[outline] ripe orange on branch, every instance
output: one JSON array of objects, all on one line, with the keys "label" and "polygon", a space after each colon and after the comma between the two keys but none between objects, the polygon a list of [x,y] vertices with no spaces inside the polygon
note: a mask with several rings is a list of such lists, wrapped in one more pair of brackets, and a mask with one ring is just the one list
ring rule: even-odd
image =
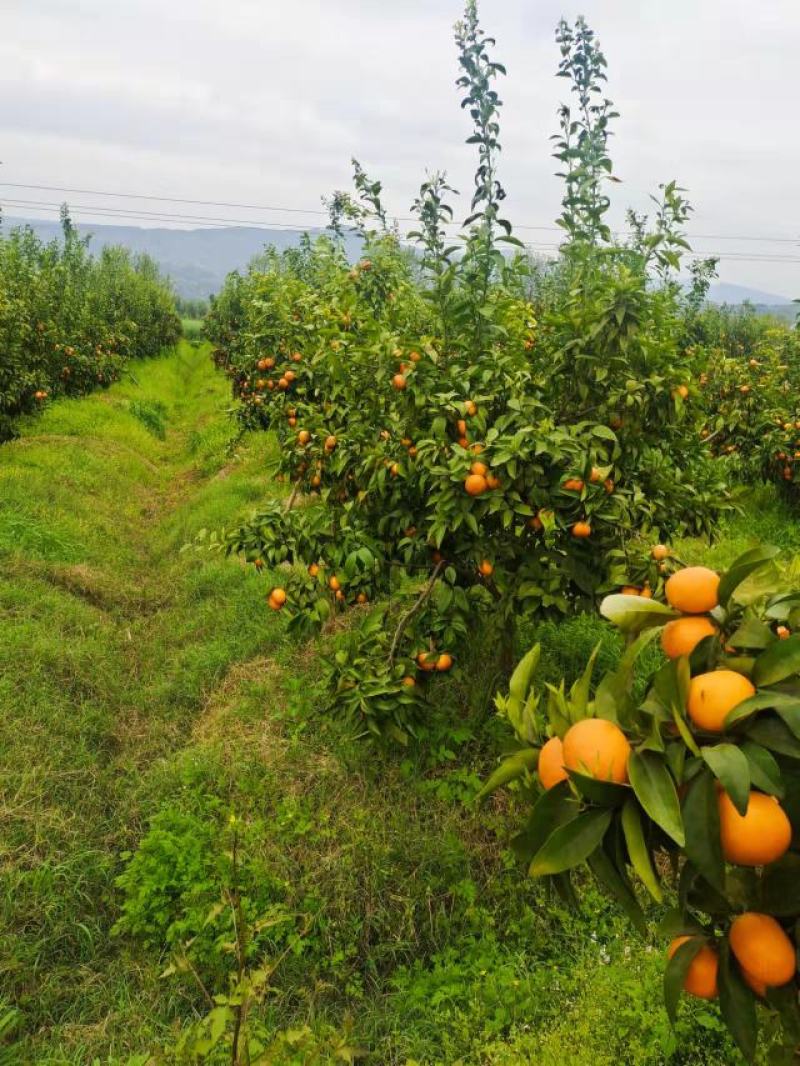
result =
[{"label": "ripe orange on branch", "polygon": [[689,614],[704,614],[714,609],[718,604],[719,573],[705,567],[698,566],[684,568],[671,576],[666,582],[665,592],[668,603],[677,610]]},{"label": "ripe orange on branch", "polygon": [[[718,971],[718,956],[715,950],[708,944],[704,944],[692,960],[687,971],[683,986],[685,990],[696,997],[704,999],[712,999],[717,997],[718,993],[717,979]],[[693,938],[686,936],[680,936],[673,940],[668,949],[668,957],[672,958],[682,944]]]},{"label": "ripe orange on branch", "polygon": [[760,866],[775,862],[785,854],[791,844],[792,828],[790,821],[777,799],[762,793],[750,791],[746,814],[742,816],[736,808],[727,793],[723,791],[719,794],[718,801],[720,821],[720,833],[724,857],[730,863],[747,866]]},{"label": "ripe orange on branch", "polygon": [[660,638],[662,647],[668,658],[673,659],[691,655],[698,643],[706,637],[716,635],[719,631],[712,621],[706,616],[689,616],[672,620],[663,627]]},{"label": "ripe orange on branch", "polygon": [[599,779],[621,783],[627,782],[627,764],[631,748],[626,736],[616,724],[602,718],[587,718],[572,725],[563,738],[563,759],[565,768]]},{"label": "ripe orange on branch", "polygon": [[544,744],[539,754],[537,769],[539,779],[543,787],[548,790],[560,782],[568,779],[568,774],[564,766],[563,747],[562,741],[558,736],[554,736]]},{"label": "ripe orange on branch", "polygon": [[690,680],[687,711],[692,722],[699,728],[708,732],[722,732],[727,714],[745,700],[755,695],[756,689],[748,679],[735,671],[721,669],[697,675]]},{"label": "ripe orange on branch", "polygon": [[755,912],[745,912],[734,919],[729,932],[729,940],[732,952],[743,969],[756,980],[770,987],[779,987],[792,979],[797,968],[795,947],[779,923],[771,916]]}]

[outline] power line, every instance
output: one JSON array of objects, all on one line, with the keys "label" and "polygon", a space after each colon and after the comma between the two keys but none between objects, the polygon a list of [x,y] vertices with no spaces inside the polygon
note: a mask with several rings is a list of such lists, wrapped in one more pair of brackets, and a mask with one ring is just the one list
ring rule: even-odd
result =
[{"label": "power line", "polygon": [[[249,220],[227,219],[202,215],[190,215],[179,213],[136,211],[119,208],[107,208],[90,205],[74,205],[70,210],[73,215],[79,215],[84,212],[108,218],[129,221],[140,220],[185,225],[189,223],[202,223],[203,228],[236,228],[240,226],[267,231],[281,229],[298,232],[299,226],[269,221],[260,222]],[[723,261],[785,264],[800,264],[800,257],[779,253],[756,253],[732,251],[716,252],[688,252],[686,257],[697,259],[712,257]],[[15,209],[33,208],[37,210],[58,213],[62,205],[53,202],[21,199],[4,201],[6,205]],[[556,252],[561,243],[525,242],[524,246],[533,252]]]},{"label": "power line", "polygon": [[[78,195],[91,195],[127,199],[135,199],[168,203],[188,204],[198,206],[223,207],[235,209],[279,212],[284,213],[307,214],[326,216],[327,211],[317,208],[301,208],[284,206],[214,201],[104,190],[94,190],[65,187],[7,182],[0,182],[0,186],[20,189],[59,192]],[[738,240],[751,242],[782,243],[800,245],[800,237],[796,238],[731,234],[708,234],[698,233],[691,235],[692,239],[715,240]],[[518,224],[514,228],[522,230],[557,232],[563,232],[560,227],[551,225]],[[414,216],[392,216],[395,221],[418,222]],[[459,225],[455,222],[448,225]]]}]

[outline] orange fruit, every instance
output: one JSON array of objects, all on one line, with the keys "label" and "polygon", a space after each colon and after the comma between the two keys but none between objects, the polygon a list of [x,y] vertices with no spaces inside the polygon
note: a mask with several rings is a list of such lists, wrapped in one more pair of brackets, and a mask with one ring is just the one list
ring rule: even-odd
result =
[{"label": "orange fruit", "polygon": [[584,483],[583,480],[575,478],[570,478],[565,481],[563,486],[565,490],[574,491],[582,491],[584,487]]},{"label": "orange fruit", "polygon": [[593,466],[591,470],[589,479],[591,483],[598,483],[601,479],[601,472],[597,467]]},{"label": "orange fruit", "polygon": [[406,687],[412,687],[416,686],[416,680],[414,677],[409,675],[410,676],[405,676],[402,680],[402,684]]},{"label": "orange fruit", "polygon": [[789,848],[792,837],[792,825],[776,798],[754,791],[750,792],[746,814],[740,815],[727,793],[723,790],[718,797],[721,842],[725,859],[730,863],[746,866],[761,866],[777,861]]},{"label": "orange fruit", "polygon": [[302,446],[306,445],[310,441],[311,435],[308,430],[302,430],[298,432],[297,437],[298,443]]},{"label": "orange fruit", "polygon": [[589,523],[585,521],[579,521],[572,526],[571,532],[573,537],[580,539],[591,537],[592,529]]},{"label": "orange fruit", "polygon": [[268,597],[268,605],[274,610],[278,610],[283,607],[287,600],[287,594],[283,588],[274,588],[270,593]]},{"label": "orange fruit", "polygon": [[560,782],[568,779],[568,774],[564,766],[563,755],[563,745],[560,737],[554,736],[545,743],[540,751],[537,768],[539,779],[543,787],[548,790]]},{"label": "orange fruit", "polygon": [[443,653],[436,659],[435,668],[438,672],[447,672],[453,667],[453,659],[451,655],[447,653]]},{"label": "orange fruit", "polygon": [[[718,966],[718,957],[716,951],[705,943],[691,962],[687,971],[683,986],[686,991],[699,998],[708,999],[716,998],[718,994],[717,982]],[[692,938],[688,936],[680,936],[673,940],[668,949],[668,957],[671,959],[681,945]]]},{"label": "orange fruit", "polygon": [[542,520],[538,514],[528,519],[528,526],[537,532],[539,532],[544,528]]},{"label": "orange fruit", "polygon": [[278,380],[278,388],[284,390],[288,389],[289,385],[289,381],[284,375]]},{"label": "orange fruit", "polygon": [[755,994],[761,998],[766,998],[768,990],[768,986],[763,982],[759,980],[742,967],[740,967],[740,971],[742,978],[748,986],[752,989]]},{"label": "orange fruit", "polygon": [[419,652],[416,659],[418,665],[424,672],[433,672],[436,668],[437,659],[430,653],[424,652]]},{"label": "orange fruit", "polygon": [[484,559],[479,563],[478,569],[481,575],[485,577],[491,576],[494,570],[494,566],[488,559]]},{"label": "orange fruit", "polygon": [[339,591],[341,587],[339,579],[336,575],[332,575],[328,583],[331,590],[335,592]]},{"label": "orange fruit", "polygon": [[320,568],[318,564],[312,563],[308,569],[309,575],[312,577],[316,577],[319,573]]},{"label": "orange fruit", "polygon": [[296,379],[296,375],[294,371],[289,369],[284,372],[283,377],[290,383]]},{"label": "orange fruit", "polygon": [[621,590],[621,594],[625,595],[629,595],[640,596],[641,592],[637,587],[633,586],[624,586]]},{"label": "orange fruit", "polygon": [[395,389],[401,391],[405,389],[407,385],[405,376],[401,373],[393,375],[392,384]]},{"label": "orange fruit", "polygon": [[400,468],[399,464],[395,462],[390,466],[389,470],[391,477],[397,477],[400,472]]},{"label": "orange fruit", "polygon": [[470,473],[481,476],[485,477],[488,472],[488,467],[484,463],[475,461],[470,468]]},{"label": "orange fruit", "polygon": [[662,629],[660,637],[662,648],[669,659],[674,659],[690,655],[699,642],[706,637],[716,635],[719,630],[707,616],[687,616],[668,622]]},{"label": "orange fruit", "polygon": [[462,420],[458,420],[457,425],[457,430],[460,437],[465,437],[467,432],[467,426],[466,421]]},{"label": "orange fruit", "polygon": [[656,544],[651,551],[651,556],[657,561],[662,561],[670,555],[668,547],[662,544]]},{"label": "orange fruit", "polygon": [[705,614],[718,606],[718,589],[720,578],[716,572],[706,567],[697,566],[685,568],[672,575],[665,584],[665,592],[668,603],[677,610],[689,614]]},{"label": "orange fruit", "polygon": [[796,969],[796,955],[794,946],[778,922],[771,916],[753,912],[746,912],[734,918],[729,933],[730,947],[742,969],[756,980],[770,987],[776,987],[787,983],[794,976]]},{"label": "orange fruit", "polygon": [[605,719],[587,718],[570,727],[563,739],[563,761],[566,768],[603,780],[625,783],[627,779],[627,762],[631,750],[629,742],[620,728],[615,724]]},{"label": "orange fruit", "polygon": [[461,448],[467,449],[469,444],[468,438],[464,437],[460,437],[457,442]]},{"label": "orange fruit", "polygon": [[361,591],[363,592],[359,592],[356,598],[356,602],[363,605],[367,602],[368,598],[365,592]]},{"label": "orange fruit", "polygon": [[490,473],[489,472],[486,476],[487,485],[490,490],[494,490],[499,488],[502,483],[500,478]]},{"label": "orange fruit", "polygon": [[689,389],[685,384],[681,384],[675,389],[675,393],[683,399],[687,398],[689,394]]},{"label": "orange fruit", "polygon": [[690,680],[687,711],[692,722],[699,728],[709,732],[723,732],[726,715],[740,703],[754,695],[756,690],[750,681],[742,675],[733,671],[723,669],[700,674]]},{"label": "orange fruit", "polygon": [[615,484],[612,478],[607,478],[603,483],[605,492],[610,495],[614,492]]},{"label": "orange fruit", "polygon": [[477,496],[486,492],[489,487],[486,479],[483,475],[472,473],[465,479],[464,486],[467,493],[471,496]]},{"label": "orange fruit", "polygon": [[333,451],[336,447],[337,443],[337,438],[333,435],[329,435],[326,439],[324,445],[325,450],[329,452]]},{"label": "orange fruit", "polygon": [[787,626],[783,625],[779,625],[776,629],[776,635],[782,640],[787,639],[791,634],[791,630]]},{"label": "orange fruit", "polygon": [[466,414],[469,416],[473,416],[477,414],[477,407],[473,400],[468,400],[465,405]]}]

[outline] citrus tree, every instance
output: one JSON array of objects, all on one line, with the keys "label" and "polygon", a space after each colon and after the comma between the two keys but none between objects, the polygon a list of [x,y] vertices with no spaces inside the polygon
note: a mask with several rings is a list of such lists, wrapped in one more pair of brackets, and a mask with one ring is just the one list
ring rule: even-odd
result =
[{"label": "citrus tree", "polygon": [[[223,537],[225,547],[268,571],[289,563],[268,601],[300,631],[322,624],[344,607],[382,600],[354,641],[345,638],[330,664],[338,705],[370,732],[406,736],[423,701],[426,676],[459,666],[464,635],[478,623],[493,627],[500,655],[510,666],[516,622],[523,616],[572,611],[626,581],[638,565],[637,536],[643,532],[709,531],[726,495],[723,483],[698,434],[690,355],[681,347],[683,296],[668,274],[678,265],[687,206],[674,185],[665,186],[652,224],[641,219],[639,245],[614,246],[606,220],[610,102],[599,101],[606,60],[585,22],[559,27],[560,75],[570,80],[578,106],[562,108],[557,156],[565,171],[563,256],[540,287],[501,210],[505,194],[497,173],[500,101],[495,85],[505,70],[492,56],[493,42],[480,28],[474,3],[456,29],[463,108],[470,114],[478,161],[469,214],[457,239],[450,236],[452,190],[437,173],[423,182],[416,203],[415,255],[388,224],[380,186],[355,163],[355,197],[339,192],[330,201],[332,237],[259,262],[245,277],[233,276],[211,313],[207,328],[216,346],[215,359],[229,374],[245,426],[270,428],[278,443],[277,474],[293,484],[288,506],[274,504]],[[361,259],[351,267],[336,236],[349,226],[361,242]]]},{"label": "citrus tree", "polygon": [[[782,1019],[788,1062],[800,1040],[795,928],[800,909],[800,855],[794,850],[800,829],[800,638],[793,631],[800,620],[800,590],[785,585],[773,562],[778,551],[761,546],[742,555],[722,575],[703,567],[681,567],[665,555],[668,569],[662,576],[663,599],[619,594],[604,599],[600,611],[628,638],[618,667],[593,684],[594,655],[573,687],[536,685],[537,646],[521,661],[497,707],[513,727],[517,745],[483,787],[483,797],[511,782],[528,814],[512,845],[532,876],[549,879],[560,895],[575,902],[574,870],[584,862],[623,907],[641,933],[648,927],[634,880],[658,903],[674,903],[659,926],[667,951],[664,986],[667,1009],[674,1020],[680,992],[719,1001],[722,1016],[741,1051],[751,1060],[757,1043],[757,1000]],[[650,678],[635,669],[643,651],[658,641],[666,659]]]},{"label": "citrus tree", "polygon": [[89,254],[87,241],[78,237],[65,210],[62,215],[63,240],[43,244],[30,229],[16,229],[0,238],[0,440],[13,434],[16,416],[37,409],[55,396],[81,394],[116,380],[128,359],[155,355],[180,336],[180,322],[175,312],[173,295],[152,261],[145,257],[134,258],[122,248],[106,248],[95,258]]},{"label": "citrus tree", "polygon": [[689,352],[694,362],[700,403],[704,412],[701,434],[713,455],[727,458],[731,472],[741,480],[770,482],[795,499],[800,479],[800,407],[796,404],[794,383],[800,370],[800,332],[777,320],[757,314],[753,308],[738,309],[705,307],[688,323],[691,340]]}]

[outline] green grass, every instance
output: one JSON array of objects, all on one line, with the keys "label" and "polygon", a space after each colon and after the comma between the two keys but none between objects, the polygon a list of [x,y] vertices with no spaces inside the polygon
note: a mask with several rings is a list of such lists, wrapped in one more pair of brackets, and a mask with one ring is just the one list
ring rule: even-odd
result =
[{"label": "green grass", "polygon": [[[52,406],[0,454],[0,1060],[41,1063],[118,1063],[170,1044],[204,1005],[196,980],[187,971],[161,976],[183,940],[193,937],[198,975],[213,993],[225,991],[230,959],[210,915],[229,877],[230,814],[238,819],[246,913],[278,916],[255,943],[267,959],[285,953],[258,1018],[283,1041],[276,1063],[333,1063],[341,1040],[365,1049],[367,1064],[595,1066],[736,1062],[713,1008],[689,1003],[682,1009],[677,1043],[661,1007],[662,943],[636,940],[613,905],[587,884],[581,914],[572,914],[521,875],[507,847],[513,819],[503,796],[477,812],[469,801],[495,757],[498,725],[478,730],[453,685],[424,749],[381,756],[351,742],[321,715],[320,644],[292,644],[263,599],[269,580],[206,551],[181,551],[200,531],[230,524],[276,490],[264,476],[272,445],[264,435],[235,442],[225,383],[211,367],[208,349],[184,342],[175,354],[141,366],[108,392]],[[731,520],[719,545],[683,544],[687,559],[723,565],[756,535],[800,551],[800,538],[782,507],[767,493],[748,516]],[[586,617],[538,627],[548,677],[574,676],[599,638],[604,665],[613,662],[620,648],[599,620]],[[6,1024],[3,1005],[19,1012]]]}]

